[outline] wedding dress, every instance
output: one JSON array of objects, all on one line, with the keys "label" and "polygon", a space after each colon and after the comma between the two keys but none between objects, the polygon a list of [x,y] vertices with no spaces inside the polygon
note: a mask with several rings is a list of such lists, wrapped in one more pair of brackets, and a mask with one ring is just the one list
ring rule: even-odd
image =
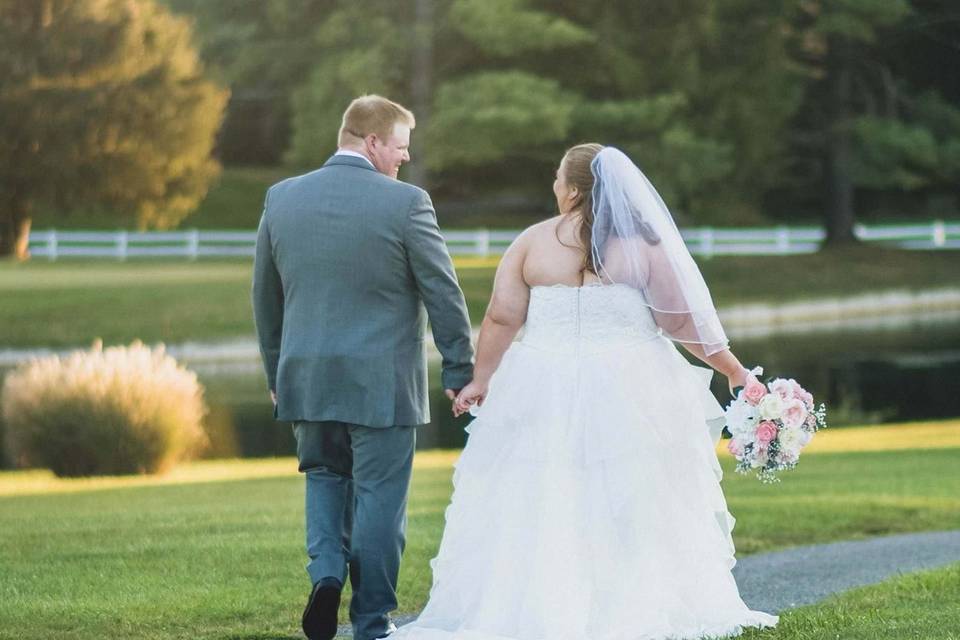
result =
[{"label": "wedding dress", "polygon": [[397,630],[394,640],[637,640],[702,638],[737,634],[746,626],[773,626],[778,617],[748,609],[730,572],[735,562],[731,531],[735,520],[727,511],[714,444],[723,423],[723,411],[708,389],[712,371],[689,364],[657,326],[647,301],[638,290],[622,283],[579,286],[532,287],[524,335],[508,349],[490,384],[488,396],[468,429],[470,438],[454,469],[454,491],[439,552],[431,564],[434,578],[429,601],[417,620]]}]

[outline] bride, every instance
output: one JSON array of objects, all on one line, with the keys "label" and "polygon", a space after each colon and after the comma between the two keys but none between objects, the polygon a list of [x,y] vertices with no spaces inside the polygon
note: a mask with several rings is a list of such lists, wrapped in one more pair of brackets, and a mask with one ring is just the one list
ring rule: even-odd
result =
[{"label": "bride", "polygon": [[729,349],[707,289],[665,205],[637,167],[619,149],[584,143],[567,150],[553,186],[561,215],[524,230],[502,258],[478,342],[475,378],[455,399],[454,413],[473,412],[469,441],[455,467],[454,490],[438,555],[431,563],[434,579],[429,601],[418,619],[394,633],[396,640],[561,640],[625,640],[699,638],[738,634],[745,626],[775,626],[778,617],[748,609],[730,572],[735,562],[731,531],[733,525],[719,484],[721,473],[713,445],[724,422],[721,407],[709,392],[710,370],[688,364],[671,339],[726,377],[731,387],[743,385],[748,373]]}]

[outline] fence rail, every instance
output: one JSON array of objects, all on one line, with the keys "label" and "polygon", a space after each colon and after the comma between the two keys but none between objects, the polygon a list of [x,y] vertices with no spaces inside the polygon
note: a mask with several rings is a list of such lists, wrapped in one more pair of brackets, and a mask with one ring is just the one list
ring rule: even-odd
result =
[{"label": "fence rail", "polygon": [[[71,257],[94,257],[121,260],[140,257],[175,257],[193,260],[205,257],[252,257],[257,232],[239,230],[151,232],[130,232],[59,231],[52,230],[32,231],[29,240],[32,255],[53,260]],[[823,229],[816,227],[783,227],[769,228],[692,228],[683,230],[682,235],[692,254],[707,257],[723,255],[789,255],[815,252],[825,237]],[[917,250],[960,249],[960,222],[934,221],[927,224],[895,225],[856,225],[855,234],[863,241]],[[446,231],[444,237],[452,255],[486,257],[502,254],[519,232],[515,230],[480,230]]]}]

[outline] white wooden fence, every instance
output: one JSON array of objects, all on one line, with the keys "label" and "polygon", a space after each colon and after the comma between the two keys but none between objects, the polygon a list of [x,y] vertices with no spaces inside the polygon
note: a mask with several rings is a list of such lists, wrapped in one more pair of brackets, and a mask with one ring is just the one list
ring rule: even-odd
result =
[{"label": "white wooden fence", "polygon": [[[55,260],[68,257],[112,258],[120,261],[140,257],[174,257],[194,260],[206,257],[253,256],[256,237],[255,231],[209,231],[191,230],[167,232],[129,232],[58,231],[53,229],[30,232],[30,250],[33,256]],[[707,257],[722,255],[785,255],[815,252],[824,237],[824,231],[817,227],[783,227],[770,228],[716,228],[706,227],[686,229],[681,232],[692,254]],[[937,220],[926,224],[900,225],[856,225],[856,236],[865,241],[917,250],[960,249],[960,223]],[[502,254],[519,232],[515,230],[480,230],[467,231],[445,231],[444,236],[452,255],[485,257]]]}]

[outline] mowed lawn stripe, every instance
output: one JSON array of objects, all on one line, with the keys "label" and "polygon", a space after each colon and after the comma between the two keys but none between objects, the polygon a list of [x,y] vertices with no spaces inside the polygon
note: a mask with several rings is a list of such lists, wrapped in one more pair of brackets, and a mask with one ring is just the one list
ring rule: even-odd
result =
[{"label": "mowed lawn stripe", "polygon": [[[82,478],[58,478],[46,470],[0,471],[0,496],[66,493],[128,487],[183,484],[291,476],[297,475],[296,462],[293,458],[256,458],[252,459],[202,460],[181,464],[166,474],[157,476],[113,476]],[[804,460],[818,453],[939,449],[960,449],[960,420],[937,421],[828,429],[820,431],[803,453]],[[414,465],[417,470],[450,470],[459,455],[459,450],[431,450],[417,452]],[[724,466],[732,466],[732,458],[725,448],[726,440],[721,440],[717,448]],[[789,478],[790,471],[783,476]]]}]

